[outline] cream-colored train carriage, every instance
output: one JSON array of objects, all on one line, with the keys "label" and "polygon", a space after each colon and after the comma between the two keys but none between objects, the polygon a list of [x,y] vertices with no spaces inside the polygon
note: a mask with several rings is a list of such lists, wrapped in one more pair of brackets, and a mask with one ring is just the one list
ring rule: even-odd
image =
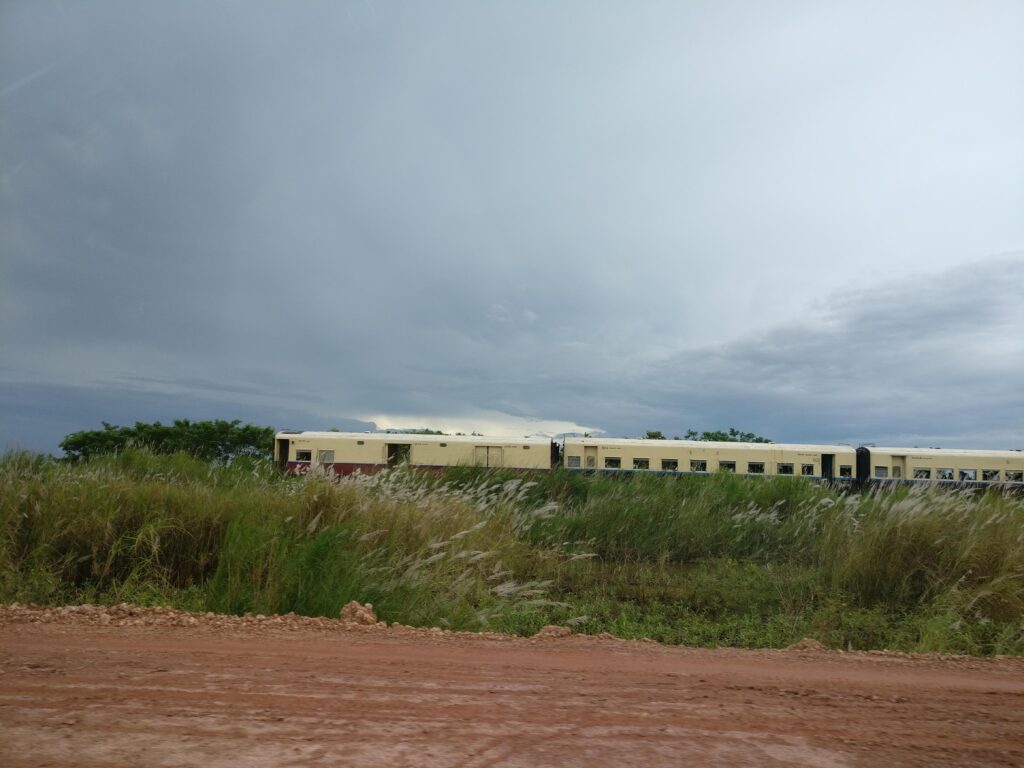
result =
[{"label": "cream-colored train carriage", "polygon": [[705,474],[723,471],[750,475],[795,476],[852,482],[855,476],[856,451],[850,446],[719,442],[674,440],[579,438],[565,438],[564,447],[564,466],[570,470],[608,472],[652,472]]},{"label": "cream-colored train carriage", "polygon": [[923,448],[871,447],[858,448],[858,477],[862,483],[905,482],[934,482],[968,484],[982,484],[997,483],[1024,484],[1024,451],[988,451]]},{"label": "cream-colored train carriage", "polygon": [[551,470],[557,455],[557,447],[548,438],[522,438],[382,433],[305,432],[278,432],[275,437],[274,457],[278,466],[292,473],[303,473],[315,466],[341,474],[350,474],[357,471],[368,473],[405,463],[417,468],[439,468],[457,466],[499,467],[528,470]]}]

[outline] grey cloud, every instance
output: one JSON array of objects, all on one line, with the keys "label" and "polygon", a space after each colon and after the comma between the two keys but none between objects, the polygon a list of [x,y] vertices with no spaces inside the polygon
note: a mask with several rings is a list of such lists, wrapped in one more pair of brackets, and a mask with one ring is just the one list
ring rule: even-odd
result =
[{"label": "grey cloud", "polygon": [[697,349],[644,373],[649,381],[661,383],[651,401],[679,402],[682,413],[718,413],[736,420],[748,413],[752,425],[785,439],[825,438],[864,441],[920,439],[998,439],[1002,448],[1024,442],[1024,406],[1019,395],[1024,389],[1024,312],[1024,257],[995,258],[912,280],[889,282],[873,289],[835,297],[831,308],[815,322],[789,325],[712,349]]},{"label": "grey cloud", "polygon": [[17,384],[0,383],[0,451],[29,450],[59,454],[59,442],[67,435],[75,431],[100,428],[103,421],[121,425],[131,425],[137,421],[169,423],[176,419],[238,419],[244,422],[272,426],[278,429],[325,429],[334,427],[344,430],[360,431],[376,429],[375,424],[354,419],[332,417],[306,410],[298,402],[294,407],[254,405],[191,393],[146,392],[134,388],[61,386],[35,383]]},{"label": "grey cloud", "polygon": [[[957,411],[942,419],[912,402],[932,391],[954,400],[1004,397],[991,380],[1020,378],[1002,362],[1016,352],[1010,276],[988,291],[985,276],[1013,266],[976,262],[959,274],[944,271],[984,254],[1022,246],[1024,104],[1009,97],[1024,56],[1011,31],[1022,19],[1018,5],[992,6],[988,15],[941,3],[928,12],[883,4],[816,11],[799,4],[724,3],[687,5],[433,3],[429,5],[199,2],[162,5],[23,2],[0,8],[0,380],[49,386],[124,387],[145,397],[236,397],[257,413],[303,403],[315,420],[369,413],[448,415],[492,407],[514,416],[573,420],[624,435],[650,428],[758,427],[775,437],[878,434],[884,413],[871,410],[889,388],[906,430],[975,434]],[[901,280],[926,268],[946,275],[906,285]],[[973,348],[964,341],[974,332],[997,340]],[[820,422],[804,418],[807,399],[819,404]],[[831,306],[807,306],[829,294]]]}]

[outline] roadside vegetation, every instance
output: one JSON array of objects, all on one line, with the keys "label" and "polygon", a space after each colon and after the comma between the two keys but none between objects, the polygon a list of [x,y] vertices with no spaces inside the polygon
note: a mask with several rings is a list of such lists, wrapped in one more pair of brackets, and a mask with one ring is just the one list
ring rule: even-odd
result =
[{"label": "roadside vegetation", "polygon": [[576,631],[688,644],[776,648],[810,636],[834,648],[1024,655],[1024,497],[987,493],[909,490],[845,495],[795,478],[691,477],[588,477],[563,472],[526,476],[462,469],[435,476],[396,470],[369,477],[283,477],[264,459],[244,456],[211,462],[180,453],[166,456],[130,447],[116,454],[64,462],[20,452],[0,458],[0,600],[52,604],[84,602],[158,604],[196,610],[336,616],[347,601],[371,602],[383,621],[529,634],[549,623],[572,626]]}]

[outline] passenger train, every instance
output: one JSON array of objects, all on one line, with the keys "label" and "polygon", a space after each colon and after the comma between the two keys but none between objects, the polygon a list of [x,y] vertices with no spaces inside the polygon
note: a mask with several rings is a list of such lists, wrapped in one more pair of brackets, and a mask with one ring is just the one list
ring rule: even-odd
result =
[{"label": "passenger train", "polygon": [[561,467],[574,472],[619,474],[646,473],[703,475],[724,472],[758,476],[791,476],[841,484],[925,483],[981,486],[998,484],[1024,489],[1024,452],[861,446],[718,442],[680,440],[565,437],[561,444],[546,438],[519,438],[391,433],[298,432],[282,431],[275,435],[274,460],[280,468],[294,474],[304,474],[314,467],[340,475],[374,472],[403,463],[418,469],[440,469],[456,466],[498,467],[519,470],[543,471]]}]

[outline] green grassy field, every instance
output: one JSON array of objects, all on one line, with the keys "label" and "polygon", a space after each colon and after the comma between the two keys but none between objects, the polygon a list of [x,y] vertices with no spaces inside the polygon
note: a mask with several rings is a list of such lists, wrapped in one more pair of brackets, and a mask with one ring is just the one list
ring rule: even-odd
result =
[{"label": "green grassy field", "polygon": [[381,619],[409,624],[530,633],[551,622],[581,631],[696,645],[779,647],[809,636],[835,648],[1024,655],[1024,498],[994,494],[907,490],[843,495],[796,478],[690,477],[585,477],[562,472],[528,477],[464,470],[429,477],[401,471],[335,481],[325,477],[285,478],[261,461],[215,467],[184,455],[160,456],[133,449],[117,456],[69,464],[23,453],[0,458],[0,600],[54,604],[75,602],[160,604],[200,610],[336,616],[347,601],[372,602]]}]

